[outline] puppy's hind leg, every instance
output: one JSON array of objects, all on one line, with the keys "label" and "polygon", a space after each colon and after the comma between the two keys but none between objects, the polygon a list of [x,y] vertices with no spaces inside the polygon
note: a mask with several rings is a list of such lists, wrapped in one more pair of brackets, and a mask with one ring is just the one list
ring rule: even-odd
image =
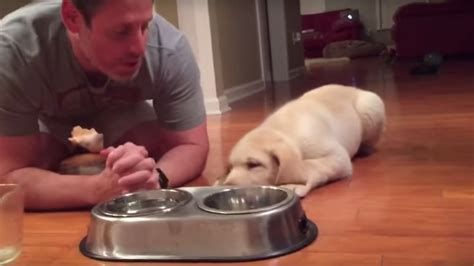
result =
[{"label": "puppy's hind leg", "polygon": [[304,160],[303,164],[305,176],[307,177],[306,184],[287,184],[282,186],[293,190],[298,196],[303,197],[313,189],[329,182],[348,177],[352,175],[352,165],[350,157],[342,147],[336,149],[328,155],[320,158]]}]

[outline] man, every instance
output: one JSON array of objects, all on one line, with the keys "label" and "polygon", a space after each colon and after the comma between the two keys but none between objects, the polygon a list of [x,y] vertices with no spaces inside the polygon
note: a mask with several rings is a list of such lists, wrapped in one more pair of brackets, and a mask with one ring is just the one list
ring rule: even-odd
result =
[{"label": "man", "polygon": [[[153,12],[153,0],[65,0],[61,1],[47,1],[31,4],[8,15],[0,23],[0,183],[18,183],[24,185],[27,209],[58,209],[90,206],[123,193],[159,187],[156,167],[161,168],[170,180],[170,186],[178,186],[200,175],[204,167],[208,151],[208,142],[202,93],[199,83],[199,71],[189,46],[183,35],[161,17]],[[99,174],[87,176],[73,175],[61,175],[53,171],[61,160],[68,156],[71,148],[67,140],[71,130],[75,125],[96,129],[105,135],[105,146],[112,146],[102,152],[106,158],[106,168]],[[153,106],[145,102],[152,99]]]}]

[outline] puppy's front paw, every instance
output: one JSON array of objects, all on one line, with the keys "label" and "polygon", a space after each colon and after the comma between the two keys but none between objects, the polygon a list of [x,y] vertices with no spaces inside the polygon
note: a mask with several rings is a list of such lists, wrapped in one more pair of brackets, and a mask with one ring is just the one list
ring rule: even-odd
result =
[{"label": "puppy's front paw", "polygon": [[216,179],[214,183],[213,182],[213,186],[222,186],[225,180],[225,178],[223,177]]},{"label": "puppy's front paw", "polygon": [[291,190],[295,192],[295,194],[301,198],[305,197],[306,195],[309,191],[308,187],[306,185],[294,184],[285,184],[287,185],[282,185],[280,186]]}]

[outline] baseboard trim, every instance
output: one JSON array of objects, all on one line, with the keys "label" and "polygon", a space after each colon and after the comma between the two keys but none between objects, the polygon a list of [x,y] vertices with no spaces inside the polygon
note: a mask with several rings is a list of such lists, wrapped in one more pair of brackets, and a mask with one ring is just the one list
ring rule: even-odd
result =
[{"label": "baseboard trim", "polygon": [[206,113],[208,115],[217,115],[230,111],[231,109],[229,106],[227,97],[224,95],[217,98],[211,98],[205,99],[205,103]]},{"label": "baseboard trim", "polygon": [[231,103],[236,101],[247,97],[257,93],[263,91],[264,89],[265,82],[262,80],[259,80],[241,85],[225,90],[225,94],[227,97],[228,102]]},{"label": "baseboard trim", "polygon": [[248,97],[264,90],[265,84],[264,80],[258,80],[244,84],[225,90],[225,94],[217,98],[211,98],[205,99],[205,106],[207,115],[218,115],[226,112],[231,110],[228,104],[247,97]]}]

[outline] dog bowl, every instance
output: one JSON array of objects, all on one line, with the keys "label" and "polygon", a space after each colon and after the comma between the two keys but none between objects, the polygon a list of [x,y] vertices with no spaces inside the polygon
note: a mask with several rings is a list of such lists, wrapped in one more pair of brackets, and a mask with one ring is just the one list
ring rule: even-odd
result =
[{"label": "dog bowl", "polygon": [[252,187],[192,187],[177,189],[161,189],[127,194],[94,207],[91,212],[91,220],[87,236],[81,241],[80,249],[83,254],[89,257],[102,260],[137,261],[246,261],[273,257],[296,251],[311,243],[317,237],[317,226],[306,218],[298,197],[291,191],[283,188],[268,186],[254,186]]},{"label": "dog bowl", "polygon": [[140,216],[158,212],[167,212],[187,203],[193,197],[189,192],[176,190],[168,190],[164,189],[162,190],[154,190],[131,194],[119,197],[111,201],[100,204],[97,208],[98,212],[102,213],[103,215],[115,217],[125,217]]},{"label": "dog bowl", "polygon": [[273,187],[252,187],[248,188],[236,188],[223,190],[223,191],[214,193],[206,197],[202,200],[198,201],[198,206],[202,209],[209,212],[221,214],[235,214],[256,213],[270,210],[286,204],[292,199],[293,195],[284,190]]}]

